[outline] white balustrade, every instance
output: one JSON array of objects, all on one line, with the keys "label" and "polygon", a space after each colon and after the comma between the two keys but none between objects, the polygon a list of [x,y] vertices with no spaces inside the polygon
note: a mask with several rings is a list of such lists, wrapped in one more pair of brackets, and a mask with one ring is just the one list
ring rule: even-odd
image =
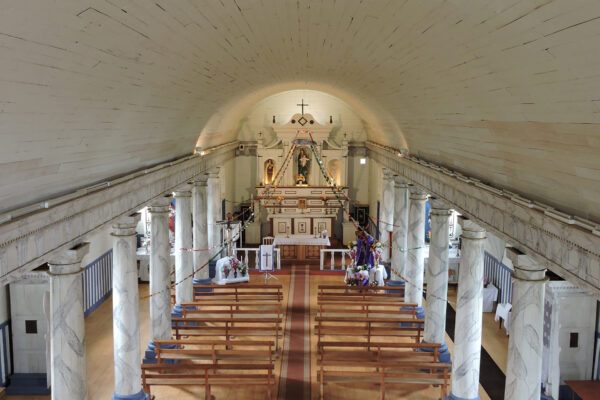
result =
[{"label": "white balustrade", "polygon": [[[341,269],[344,270],[346,269],[346,265],[350,265],[352,264],[352,259],[349,254],[351,250],[347,249],[320,249],[320,270],[324,269],[325,254],[327,253],[330,254],[330,269],[333,270],[335,269],[335,257],[336,253],[339,253],[341,257]],[[348,264],[346,264],[346,256],[349,260]]]},{"label": "white balustrade", "polygon": [[[244,259],[247,263],[249,259],[249,253],[254,252],[255,265],[255,269],[259,270],[259,248],[236,248],[236,257],[238,256],[240,252],[244,252]],[[281,265],[280,248],[273,248],[276,255],[276,263],[275,268],[280,271]]]}]

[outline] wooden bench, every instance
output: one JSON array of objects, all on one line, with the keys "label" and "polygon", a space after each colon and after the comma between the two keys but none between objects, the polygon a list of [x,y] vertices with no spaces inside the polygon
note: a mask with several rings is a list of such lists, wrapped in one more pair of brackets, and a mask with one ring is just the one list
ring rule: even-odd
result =
[{"label": "wooden bench", "polygon": [[[414,384],[419,385],[436,385],[441,387],[441,398],[447,395],[451,365],[439,363],[438,358],[439,344],[407,343],[375,343],[371,344],[351,342],[321,342],[322,350],[317,363],[318,369],[317,378],[320,383],[320,397],[324,399],[324,384],[331,383],[361,382],[379,384],[380,388],[380,398],[384,400],[386,386]],[[416,349],[427,349],[429,352],[415,352]]]},{"label": "wooden bench", "polygon": [[279,339],[282,335],[281,318],[273,317],[236,317],[206,317],[202,318],[192,317],[172,318],[174,335],[175,339],[178,340],[183,336],[192,337],[223,337],[227,340],[240,337],[244,338],[251,337],[273,337],[277,350],[279,350]]},{"label": "wooden bench", "polygon": [[241,302],[269,300],[283,301],[283,294],[282,285],[237,284],[227,285],[219,285],[214,284],[210,285],[194,285],[194,302],[222,301],[225,299]]},{"label": "wooden bench", "polygon": [[321,301],[317,301],[317,316],[355,315],[368,317],[369,316],[402,316],[416,318],[417,312],[417,304],[413,304],[403,303],[399,304],[393,303],[371,303],[361,304],[360,302],[343,304],[337,302]]},{"label": "wooden bench", "polygon": [[276,356],[274,341],[248,341],[214,340],[193,340],[185,339],[183,340],[154,340],[156,345],[155,352],[157,356],[157,362],[162,363],[174,360],[178,360],[178,362],[208,362],[217,364],[220,363],[243,363],[266,362],[264,361],[273,362],[273,357]]},{"label": "wooden bench", "polygon": [[142,385],[146,393],[151,394],[151,386],[205,386],[205,400],[211,399],[211,386],[233,386],[241,389],[245,386],[254,385],[267,386],[267,399],[272,399],[272,389],[274,380],[273,373],[274,367],[273,363],[266,362],[264,363],[240,364],[221,364],[213,363],[199,364],[189,363],[167,364],[142,364]]},{"label": "wooden bench", "polygon": [[[420,319],[403,317],[380,317],[346,316],[316,316],[315,334],[317,335],[317,350],[321,350],[320,344],[323,336],[346,336],[359,338],[364,337],[367,343],[372,343],[372,338],[379,337],[398,337],[411,338],[416,344],[421,342],[424,320]],[[399,326],[400,322],[410,326]]]},{"label": "wooden bench", "polygon": [[224,305],[217,305],[224,303],[210,304],[203,304],[200,302],[196,302],[192,303],[182,303],[182,314],[184,318],[189,317],[195,317],[199,318],[204,317],[214,317],[225,316],[236,317],[251,316],[259,316],[263,317],[268,316],[282,319],[282,309],[281,304],[277,303],[269,304],[242,304],[234,302]]}]

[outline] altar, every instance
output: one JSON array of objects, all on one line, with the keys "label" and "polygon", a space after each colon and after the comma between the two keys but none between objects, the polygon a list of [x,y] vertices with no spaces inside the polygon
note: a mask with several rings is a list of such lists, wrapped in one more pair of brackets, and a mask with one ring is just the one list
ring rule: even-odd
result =
[{"label": "altar", "polygon": [[320,262],[320,250],[331,245],[329,237],[316,237],[312,235],[300,235],[276,236],[272,244],[280,249],[281,259],[281,264],[292,264],[296,263],[311,264],[316,264]]}]

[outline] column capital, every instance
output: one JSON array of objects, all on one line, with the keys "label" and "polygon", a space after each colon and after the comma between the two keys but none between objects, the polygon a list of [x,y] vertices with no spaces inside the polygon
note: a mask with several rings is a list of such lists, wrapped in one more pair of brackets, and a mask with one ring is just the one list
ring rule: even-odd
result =
[{"label": "column capital", "polygon": [[431,213],[433,213],[437,215],[443,215],[447,214],[451,215],[451,211],[452,207],[451,207],[444,201],[434,197],[430,197],[429,202],[431,206]]},{"label": "column capital", "polygon": [[83,242],[70,249],[62,251],[53,256],[48,262],[50,269],[50,275],[66,275],[82,271],[81,268],[81,261],[83,260],[84,256],[88,254],[90,245],[88,242]]},{"label": "column capital", "polygon": [[216,167],[207,172],[208,178],[208,179],[213,178],[219,178],[220,167]]},{"label": "column capital", "polygon": [[407,181],[403,178],[401,176],[396,175],[394,178],[395,188],[399,188],[408,189],[409,185]]},{"label": "column capital", "polygon": [[191,182],[189,183],[194,187],[206,187],[207,185],[208,176],[207,175],[203,175],[202,177]]},{"label": "column capital", "polygon": [[173,197],[175,198],[182,197],[191,197],[192,194],[190,189],[188,188],[182,187],[184,188],[180,188],[176,189],[173,193]]},{"label": "column capital", "polygon": [[545,275],[547,270],[531,257],[514,248],[507,248],[506,251],[507,257],[512,261],[514,268],[514,273],[513,278],[529,281],[537,281],[544,282],[548,280]]},{"label": "column capital", "polygon": [[461,235],[461,239],[467,239],[478,240],[486,238],[486,233],[485,229],[476,224],[472,221],[467,219],[463,219],[462,225],[463,229],[463,233]]},{"label": "column capital", "polygon": [[147,210],[151,213],[168,213],[169,211],[169,207],[171,203],[171,197],[169,196],[162,196],[157,198],[152,201]]},{"label": "column capital", "polygon": [[419,188],[415,186],[411,185],[410,187],[409,185],[410,195],[410,199],[413,200],[421,200],[423,201],[427,199],[427,193],[423,191]]},{"label": "column capital", "polygon": [[388,180],[394,179],[393,171],[389,170],[391,169],[384,168],[383,171],[383,179]]},{"label": "column capital", "polygon": [[112,236],[132,236],[136,235],[136,227],[138,222],[140,218],[140,215],[136,213],[135,215],[121,217],[116,220],[115,221],[112,226]]}]

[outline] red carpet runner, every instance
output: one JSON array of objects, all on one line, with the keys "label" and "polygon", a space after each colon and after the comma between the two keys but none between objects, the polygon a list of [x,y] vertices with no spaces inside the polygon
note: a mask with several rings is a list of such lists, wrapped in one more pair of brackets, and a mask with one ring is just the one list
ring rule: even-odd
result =
[{"label": "red carpet runner", "polygon": [[307,267],[299,267],[293,266],[291,275],[287,318],[285,328],[284,344],[278,395],[279,400],[310,400],[310,308],[309,275]]}]

